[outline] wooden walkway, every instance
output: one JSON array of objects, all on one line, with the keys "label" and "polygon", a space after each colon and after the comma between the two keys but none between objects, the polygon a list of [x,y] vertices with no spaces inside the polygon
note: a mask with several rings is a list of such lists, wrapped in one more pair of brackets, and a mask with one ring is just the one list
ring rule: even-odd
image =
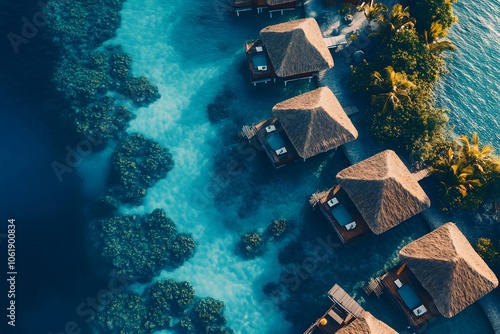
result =
[{"label": "wooden walkway", "polygon": [[358,303],[337,284],[335,284],[328,293],[328,295],[332,301],[357,318],[364,310]]}]

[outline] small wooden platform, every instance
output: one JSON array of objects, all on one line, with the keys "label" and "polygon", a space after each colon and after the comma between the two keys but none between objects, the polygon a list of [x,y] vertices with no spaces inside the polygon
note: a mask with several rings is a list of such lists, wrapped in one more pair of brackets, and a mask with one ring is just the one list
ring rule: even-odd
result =
[{"label": "small wooden platform", "polygon": [[[357,238],[358,237],[371,231],[359,212],[345,191],[338,185],[324,192],[313,194],[310,201],[313,206],[319,206],[321,211],[341,240],[345,244]],[[345,226],[341,226],[332,213],[332,207],[327,203],[335,197],[339,203],[343,205],[356,223],[356,228],[349,230]]]},{"label": "small wooden platform", "polygon": [[[246,60],[249,70],[251,81],[255,86],[258,83],[267,83],[272,81],[275,82],[277,76],[276,76],[274,69],[267,53],[266,47],[264,46],[263,41],[259,39],[260,40],[250,41],[246,42],[244,47]],[[261,65],[257,65],[256,62],[257,59],[262,63]]]},{"label": "small wooden platform", "polygon": [[[275,168],[281,168],[288,164],[297,160],[299,156],[284,130],[279,121],[275,117],[260,122],[254,125],[253,128],[254,137],[262,147],[271,161],[271,162]],[[268,139],[270,134],[277,134],[284,140],[284,148],[286,149],[286,153],[278,155],[275,149],[269,144]],[[276,129],[270,133],[265,129],[270,126],[272,126]]]},{"label": "small wooden platform", "polygon": [[[305,331],[304,334],[330,334],[335,333],[342,328],[348,325],[358,317],[364,310],[355,300],[342,289],[339,285],[335,284],[328,293],[329,297],[334,303],[327,312]],[[326,324],[321,323],[322,318],[326,320]]]},{"label": "small wooden platform", "polygon": [[[396,305],[399,310],[405,315],[411,326],[417,329],[423,325],[426,322],[436,316],[432,311],[433,309],[433,302],[432,298],[422,286],[408,267],[397,266],[381,277],[380,279],[385,291],[390,298]],[[428,311],[418,317],[412,310],[408,308],[403,300],[397,292],[399,288],[394,281],[399,280],[401,285],[410,285],[420,299],[427,310]]]}]

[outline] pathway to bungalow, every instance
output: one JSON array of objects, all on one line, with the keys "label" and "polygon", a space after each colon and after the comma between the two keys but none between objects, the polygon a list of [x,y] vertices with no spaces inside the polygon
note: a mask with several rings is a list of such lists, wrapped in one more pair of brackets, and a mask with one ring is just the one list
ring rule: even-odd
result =
[{"label": "pathway to bungalow", "polygon": [[[344,47],[339,47],[333,52],[335,64],[333,68],[327,71],[317,79],[320,86],[326,86],[330,88],[344,108],[353,107],[352,102],[354,98],[347,87],[350,70],[350,56],[357,51],[356,45],[366,48],[370,42],[367,37],[369,33],[367,29],[368,23],[363,12],[356,12],[353,16],[353,21],[348,26],[342,23],[343,17],[336,12],[337,8],[333,7],[328,10],[324,6],[321,0],[306,0],[304,6],[305,16],[317,19],[324,37],[329,37],[334,29],[341,35],[349,36],[355,32],[359,35],[357,41]],[[363,108],[359,107],[360,113],[351,115],[351,120],[360,133],[357,139],[341,146],[351,164],[359,162],[382,151],[383,147],[376,143],[366,130],[363,124],[363,117],[366,112]],[[432,205],[430,208],[424,211],[422,215],[429,226],[433,230],[449,221],[453,221],[468,238],[473,245],[478,236],[473,224],[465,218],[456,214],[451,216],[445,215]],[[495,332],[500,334],[500,296],[494,293],[490,293],[481,299],[479,303],[486,314]],[[391,8],[397,1],[393,0],[381,1]]]}]

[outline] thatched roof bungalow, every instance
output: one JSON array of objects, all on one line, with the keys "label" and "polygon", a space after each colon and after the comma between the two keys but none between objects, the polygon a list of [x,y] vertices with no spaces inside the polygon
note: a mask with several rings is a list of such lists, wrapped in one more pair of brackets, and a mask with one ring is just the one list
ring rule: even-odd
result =
[{"label": "thatched roof bungalow", "polygon": [[315,19],[309,18],[305,18],[266,27],[260,33],[276,73],[278,77],[285,78],[292,78],[300,76],[317,74],[320,71],[332,68],[334,64],[331,54],[324,41],[319,27]]},{"label": "thatched roof bungalow", "polygon": [[[326,45],[316,20],[309,18],[305,18],[266,27],[260,33],[262,39],[245,43],[245,53],[251,76],[252,83],[268,82],[277,78],[284,78],[285,84],[290,81],[306,78],[310,80],[321,71],[332,68],[334,64],[333,59],[327,46]],[[269,62],[265,63],[263,58],[259,53],[264,51]],[[258,71],[267,71],[272,68],[272,73],[264,75]]]},{"label": "thatched roof bungalow", "polygon": [[381,321],[377,319],[370,313],[366,311],[349,295],[336,283],[330,290],[328,294],[333,303],[328,311],[304,332],[304,334],[330,334],[334,333],[345,334],[396,334],[397,332]]},{"label": "thatched roof bungalow", "polygon": [[343,243],[347,244],[370,231],[376,234],[380,234],[397,225],[403,221],[417,214],[430,206],[430,201],[418,183],[416,175],[412,175],[394,151],[387,150],[342,170],[336,177],[338,184],[326,191],[313,193],[309,202],[314,207],[318,206]]},{"label": "thatched roof bungalow", "polygon": [[431,319],[441,314],[446,317],[452,317],[491,291],[498,286],[498,279],[486,264],[475,251],[456,225],[452,223],[446,223],[437,229],[410,243],[401,249],[399,254],[402,264],[392,269],[377,280],[381,284],[383,291],[387,292],[393,301],[407,318],[409,322],[414,328],[418,328]]},{"label": "thatched roof bungalow", "polygon": [[275,117],[261,122],[247,128],[247,134],[248,140],[255,136],[270,158],[273,164],[277,168],[281,167],[290,162],[294,161],[299,157],[304,159],[312,157],[320,153],[328,151],[357,138],[358,132],[329,88],[323,87],[297,96],[275,105],[272,111]]},{"label": "thatched roof bungalow", "polygon": [[386,150],[339,172],[336,177],[340,186],[347,194],[371,230],[376,234],[380,234],[430,207],[430,200],[415,178],[394,151]]},{"label": "thatched roof bungalow", "polygon": [[342,328],[335,333],[340,334],[397,334],[397,332],[389,326],[383,322],[374,317],[370,312],[364,311],[361,315],[348,325]]},{"label": "thatched roof bungalow", "polygon": [[322,87],[300,95],[279,103],[274,106],[272,110],[273,114],[279,121],[283,127],[288,137],[301,158],[305,159],[330,150],[335,148],[347,142],[354,141],[358,136],[358,132],[333,93],[328,87]]},{"label": "thatched roof bungalow", "polygon": [[437,229],[412,242],[401,249],[400,257],[432,298],[439,313],[448,318],[455,315],[497,287],[499,282],[495,275],[484,261],[476,252],[456,225],[452,223],[446,223]]}]

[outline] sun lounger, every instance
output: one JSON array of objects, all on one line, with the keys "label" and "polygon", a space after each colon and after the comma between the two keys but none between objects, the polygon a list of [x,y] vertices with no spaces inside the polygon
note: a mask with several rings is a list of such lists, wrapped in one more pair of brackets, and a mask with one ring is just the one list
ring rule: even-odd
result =
[{"label": "sun lounger", "polygon": [[265,129],[267,133],[270,133],[276,130],[276,129],[275,125],[272,125],[272,124],[268,126],[267,125]]},{"label": "sun lounger", "polygon": [[420,305],[420,306],[416,308],[413,310],[414,314],[418,317],[422,315],[427,312],[427,310],[424,305]]},{"label": "sun lounger", "polygon": [[355,221],[352,222],[346,225],[345,226],[347,230],[351,230],[355,228],[357,227],[355,226],[357,226]]},{"label": "sun lounger", "polygon": [[327,202],[327,204],[330,206],[328,207],[332,207],[339,203],[338,199],[335,197],[334,197]]},{"label": "sun lounger", "polygon": [[283,147],[275,151],[277,155],[282,155],[286,153],[287,153],[287,151],[285,147]]}]

